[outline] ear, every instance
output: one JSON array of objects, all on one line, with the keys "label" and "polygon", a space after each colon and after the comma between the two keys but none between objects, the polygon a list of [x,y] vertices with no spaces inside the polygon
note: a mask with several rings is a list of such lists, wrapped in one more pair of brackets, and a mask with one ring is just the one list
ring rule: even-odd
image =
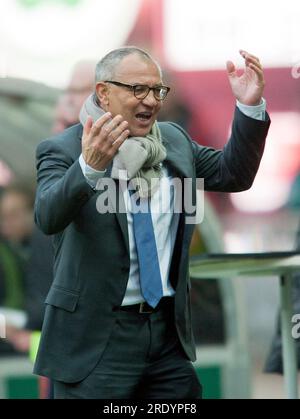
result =
[{"label": "ear", "polygon": [[102,82],[98,82],[95,89],[101,107],[106,111],[109,104],[109,87],[106,83]]}]

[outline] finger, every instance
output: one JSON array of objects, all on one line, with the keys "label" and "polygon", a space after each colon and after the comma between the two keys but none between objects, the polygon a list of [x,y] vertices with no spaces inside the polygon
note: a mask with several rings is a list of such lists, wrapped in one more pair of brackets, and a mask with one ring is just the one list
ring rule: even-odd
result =
[{"label": "finger", "polygon": [[108,123],[103,126],[101,130],[105,137],[108,137],[112,132],[115,129],[120,125],[123,120],[123,118],[121,115],[117,115]]},{"label": "finger", "polygon": [[262,69],[262,65],[254,58],[250,57],[248,57],[245,59],[245,63],[248,68],[251,65],[249,64],[253,64],[259,68]]},{"label": "finger", "polygon": [[93,124],[93,120],[91,116],[88,116],[88,117],[85,124],[84,125],[83,130],[83,134],[86,138],[89,134]]},{"label": "finger", "polygon": [[256,74],[259,80],[260,81],[264,81],[264,74],[262,68],[252,63],[250,63],[249,66],[249,68],[253,70]]},{"label": "finger", "polygon": [[93,125],[91,129],[91,133],[93,137],[94,136],[98,135],[103,126],[110,120],[112,116],[110,112],[107,112],[99,118],[97,120]]},{"label": "finger", "polygon": [[111,147],[114,152],[118,152],[117,151],[119,148],[128,137],[130,133],[130,131],[128,130],[124,130],[120,136],[119,136],[117,140],[115,140]]},{"label": "finger", "polygon": [[226,67],[228,75],[228,76],[233,77],[237,77],[237,71],[235,66],[233,62],[231,61],[227,61],[226,63]]},{"label": "finger", "polygon": [[108,151],[106,150],[110,151],[111,146],[117,137],[114,133],[114,129],[118,129],[119,125],[123,122],[123,117],[120,115],[115,116],[110,122],[104,125],[101,130],[100,134],[94,144],[100,146],[103,150]]},{"label": "finger", "polygon": [[102,127],[100,135],[96,136],[92,144],[95,150],[99,150],[100,154],[106,153],[111,151],[112,144],[118,139],[123,132],[128,126],[128,122],[124,121],[120,122],[123,118],[121,115],[117,115],[114,119]]},{"label": "finger", "polygon": [[251,54],[244,50],[241,50],[239,51],[241,55],[242,55],[244,59],[252,59],[256,61],[257,63],[261,63],[260,62],[259,58],[252,54]]},{"label": "finger", "polygon": [[250,53],[245,50],[241,50],[243,49],[239,50],[240,54],[245,58],[245,56],[247,56],[251,57],[255,59],[259,62],[260,61],[258,57],[253,54]]},{"label": "finger", "polygon": [[128,126],[128,122],[126,121],[124,121],[118,125],[114,130],[112,130],[108,138],[110,145],[114,143],[116,139],[120,138],[119,137]]}]

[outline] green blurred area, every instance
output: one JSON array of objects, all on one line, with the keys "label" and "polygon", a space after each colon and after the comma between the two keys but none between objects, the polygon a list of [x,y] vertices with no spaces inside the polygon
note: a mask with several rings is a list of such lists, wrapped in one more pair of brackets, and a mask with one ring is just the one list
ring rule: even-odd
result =
[{"label": "green blurred area", "polygon": [[59,90],[32,81],[10,78],[0,78],[0,124],[1,128],[0,141],[0,158],[9,168],[13,173],[16,179],[31,185],[35,184],[35,150],[38,143],[43,139],[50,135],[54,116],[54,107],[59,94]]}]

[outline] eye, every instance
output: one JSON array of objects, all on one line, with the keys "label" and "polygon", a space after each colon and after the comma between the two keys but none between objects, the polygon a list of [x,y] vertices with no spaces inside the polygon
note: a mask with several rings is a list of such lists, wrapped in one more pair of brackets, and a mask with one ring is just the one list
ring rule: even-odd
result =
[{"label": "eye", "polygon": [[165,92],[163,88],[160,87],[155,89],[155,93],[157,96],[158,97],[162,99],[163,97],[164,99],[165,93]]},{"label": "eye", "polygon": [[135,85],[134,87],[135,95],[138,96],[136,97],[145,95],[148,90],[148,87],[144,85]]},{"label": "eye", "polygon": [[155,88],[154,92],[156,97],[160,99],[161,100],[165,98],[167,93],[167,89],[164,87],[159,87]]}]

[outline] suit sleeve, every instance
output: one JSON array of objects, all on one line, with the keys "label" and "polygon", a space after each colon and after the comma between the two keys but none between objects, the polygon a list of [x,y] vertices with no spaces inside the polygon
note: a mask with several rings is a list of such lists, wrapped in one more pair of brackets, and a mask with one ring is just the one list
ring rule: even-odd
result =
[{"label": "suit sleeve", "polygon": [[87,182],[82,172],[78,159],[74,162],[56,141],[47,139],[38,145],[36,154],[37,164],[37,191],[35,205],[35,221],[39,228],[46,234],[52,234],[60,232],[67,227],[77,214],[81,207],[87,202],[94,192]]},{"label": "suit sleeve", "polygon": [[236,107],[232,128],[232,132],[229,141],[222,150],[215,150],[211,148],[198,145],[196,142],[192,142],[195,161],[196,174],[197,178],[204,178],[205,189],[210,191],[237,192],[249,189],[253,182],[258,169],[264,151],[265,141],[268,131],[270,123],[269,117],[266,112],[266,120],[262,121],[256,120],[245,115]]}]

